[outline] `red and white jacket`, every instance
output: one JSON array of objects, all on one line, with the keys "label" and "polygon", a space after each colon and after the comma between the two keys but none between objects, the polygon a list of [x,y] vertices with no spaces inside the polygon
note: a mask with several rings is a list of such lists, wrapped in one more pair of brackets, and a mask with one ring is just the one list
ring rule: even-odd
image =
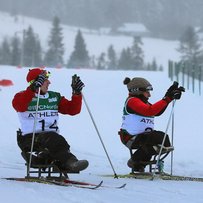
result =
[{"label": "red and white jacket", "polygon": [[164,112],[170,101],[168,97],[167,100],[163,99],[153,104],[150,104],[144,96],[137,97],[133,97],[129,96],[126,101],[124,106],[123,113],[121,129],[128,133],[130,135],[136,135],[142,133],[146,131],[149,131],[154,129],[154,117],[160,115]]},{"label": "red and white jacket", "polygon": [[27,89],[16,94],[13,99],[12,103],[13,107],[17,112],[20,120],[21,126],[22,136],[33,132],[34,119],[37,119],[36,126],[36,132],[49,131],[54,131],[59,132],[58,125],[57,126],[59,114],[58,113],[71,115],[75,115],[80,113],[82,104],[82,95],[72,95],[71,101],[62,96],[57,92],[49,91],[44,95],[39,95],[39,103],[37,116],[36,114],[37,94],[27,87]]}]

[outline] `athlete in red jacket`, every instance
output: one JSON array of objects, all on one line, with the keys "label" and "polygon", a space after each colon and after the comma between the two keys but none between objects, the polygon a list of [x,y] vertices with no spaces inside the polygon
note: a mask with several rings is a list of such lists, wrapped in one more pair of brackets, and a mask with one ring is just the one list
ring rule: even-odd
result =
[{"label": "athlete in red jacket", "polygon": [[[34,124],[35,121],[35,138],[33,151],[37,152],[38,156],[33,156],[32,161],[32,165],[38,164],[42,164],[48,159],[50,163],[55,162],[62,171],[69,171],[78,172],[85,169],[88,165],[88,160],[78,160],[70,151],[70,146],[62,135],[59,134],[59,130],[58,123],[59,113],[63,114],[74,115],[79,114],[81,110],[82,100],[81,92],[84,84],[76,74],[72,78],[72,85],[73,93],[71,101],[67,99],[59,93],[48,90],[50,84],[49,77],[49,72],[39,68],[36,68],[29,71],[27,75],[27,81],[29,85],[26,90],[20,92],[15,95],[12,102],[14,109],[17,111],[21,125],[21,130],[17,138],[18,144],[22,151],[22,155],[28,163],[29,162]],[[39,104],[36,112],[37,105],[38,91],[40,87]]]},{"label": "athlete in red jacket", "polygon": [[[152,155],[158,154],[164,137],[165,132],[154,130],[154,117],[159,116],[164,112],[170,102],[174,99],[180,99],[181,95],[181,90],[176,82],[169,88],[164,98],[153,104],[149,104],[148,100],[151,95],[149,92],[153,90],[152,86],[146,79],[137,77],[130,80],[130,78],[125,78],[124,83],[128,87],[129,95],[124,105],[123,112],[123,117],[122,122],[121,129],[119,133],[122,143],[130,149],[137,149],[129,160],[127,165],[135,171],[143,172],[145,167],[144,162],[150,161]],[[166,137],[163,148],[163,152],[171,151],[173,148],[170,143],[168,135]]]}]

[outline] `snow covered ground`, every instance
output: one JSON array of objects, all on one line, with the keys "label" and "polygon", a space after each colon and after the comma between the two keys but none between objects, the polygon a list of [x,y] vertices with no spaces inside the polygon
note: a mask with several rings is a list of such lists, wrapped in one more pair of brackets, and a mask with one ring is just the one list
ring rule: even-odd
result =
[{"label": "snow covered ground", "polygon": [[[120,190],[107,188],[101,188],[94,191],[68,187],[68,188],[56,186],[33,183],[28,183],[0,180],[0,192],[1,202],[14,203],[12,202],[47,203],[68,203],[95,203],[117,202],[168,203],[175,202],[184,203],[188,202],[203,203],[203,183],[184,181],[186,182],[151,180],[116,179],[103,177],[100,176],[104,174],[114,174],[107,159],[101,144],[84,103],[81,114],[73,117],[60,115],[60,125],[61,133],[70,143],[72,152],[80,159],[87,159],[90,164],[88,169],[76,175],[71,174],[69,178],[97,183],[103,180],[105,185],[120,185],[127,182],[126,188]],[[76,73],[80,75],[86,86],[84,89],[84,94],[117,174],[124,174],[130,171],[126,164],[129,157],[129,152],[121,143],[117,134],[121,124],[122,108],[127,95],[126,87],[121,83],[125,77],[144,77],[152,83],[154,90],[150,100],[152,103],[162,98],[166,90],[172,83],[167,77],[167,72],[115,71],[77,70],[69,70],[63,69],[50,69],[52,74],[50,78],[51,82],[50,89],[60,92],[69,99],[71,95],[71,76]],[[174,157],[173,170],[173,174],[190,176],[195,177],[203,177],[202,146],[202,118],[203,113],[202,102],[202,97],[191,93],[190,91],[186,91],[181,100],[176,103],[175,108]],[[24,177],[26,172],[25,166],[16,142],[16,130],[20,127],[17,115],[10,104],[15,93],[26,88],[27,84],[25,80],[28,69],[24,68],[18,69],[14,67],[4,66],[0,66],[0,79],[11,79],[15,85],[8,87],[1,87],[0,96],[0,121],[1,125],[0,158],[0,177]],[[50,26],[47,22],[28,18],[20,19],[17,24],[14,24],[14,20],[7,15],[0,13],[0,25],[4,28],[0,30],[0,42],[5,35],[13,36],[16,31],[20,31],[30,23],[39,35],[45,45],[46,44]],[[155,57],[160,65],[161,63],[166,69],[168,59],[177,59],[179,56],[175,50],[177,43],[168,41],[148,38],[143,40],[144,45],[146,60],[150,61]],[[119,36],[121,37],[100,36],[89,34],[84,35],[90,53],[95,55],[107,50],[107,47],[111,44],[115,45],[117,51],[131,44],[132,38]],[[73,48],[76,31],[64,26],[65,30],[65,40],[67,48],[67,58]],[[171,104],[165,114],[157,118],[155,128],[160,130],[165,131],[171,109]],[[165,171],[170,173],[170,156],[165,162]],[[171,125],[168,133],[171,134]],[[99,45],[95,46],[99,41]]]},{"label": "snow covered ground", "polygon": [[[28,202],[32,203],[37,202],[94,202],[142,202],[146,203],[153,202],[159,203],[166,202],[203,202],[203,183],[193,182],[182,182],[154,180],[155,181],[143,180],[121,179],[105,178],[100,176],[103,174],[114,174],[107,159],[99,139],[84,104],[80,115],[74,117],[66,116],[61,116],[60,121],[61,134],[64,135],[71,145],[72,152],[76,154],[80,159],[87,159],[90,163],[88,169],[76,175],[70,175],[70,179],[83,180],[96,183],[103,179],[105,185],[120,185],[127,182],[126,188],[120,190],[107,188],[101,188],[96,191],[90,191],[82,189],[70,188],[32,183],[13,182],[0,180],[0,188],[1,202]],[[86,85],[84,90],[84,94],[111,159],[117,174],[124,174],[130,171],[126,164],[129,157],[129,152],[121,143],[117,134],[119,128],[121,123],[122,109],[127,93],[126,87],[122,83],[124,77],[128,76],[132,77],[137,76],[141,76],[146,78],[153,84],[154,88],[151,100],[151,103],[163,97],[167,88],[172,82],[168,80],[165,73],[121,71],[70,70],[64,69],[49,69],[52,73],[50,79],[52,83],[49,89],[59,91],[69,99],[71,94],[71,76],[75,73],[80,75]],[[175,145],[173,174],[186,175],[196,177],[203,177],[202,148],[202,138],[201,117],[203,110],[201,106],[203,98],[186,91],[181,100],[176,102],[175,111],[175,123],[174,146]],[[12,98],[16,92],[24,89],[27,85],[25,79],[28,69],[18,69],[14,67],[6,67],[0,66],[1,78],[12,79],[14,86],[2,88],[0,92],[0,118],[1,122],[0,165],[0,177],[23,177],[26,172],[25,166],[16,143],[16,131],[19,127],[19,123],[17,115],[11,105]],[[165,114],[156,120],[156,128],[165,131],[171,107],[169,107]],[[166,172],[170,172],[170,156],[165,162],[165,168]],[[168,131],[170,135],[171,127]]]}]

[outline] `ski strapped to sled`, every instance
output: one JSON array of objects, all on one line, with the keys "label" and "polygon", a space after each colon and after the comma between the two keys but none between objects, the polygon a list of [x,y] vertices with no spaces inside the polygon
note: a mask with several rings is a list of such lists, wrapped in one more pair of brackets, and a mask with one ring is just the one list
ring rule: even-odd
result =
[{"label": "ski strapped to sled", "polygon": [[42,183],[45,184],[55,185],[68,187],[69,186],[80,188],[91,189],[96,189],[101,187],[110,188],[120,189],[125,187],[127,185],[125,184],[124,184],[120,186],[111,186],[103,185],[103,181],[102,181],[97,184],[81,181],[66,179],[62,180],[56,179],[36,178],[18,178],[13,177],[9,178],[2,178],[2,179],[15,181],[28,182]]},{"label": "ski strapped to sled", "polygon": [[102,186],[103,182],[103,181],[97,184],[88,183],[80,181],[68,180],[67,181],[63,180],[58,180],[42,178],[18,178],[13,177],[9,178],[2,178],[2,179],[14,181],[27,182],[47,184],[61,186],[70,187],[70,186],[79,188],[90,189],[96,189]]},{"label": "ski strapped to sled", "polygon": [[[175,175],[171,175],[167,173],[158,173],[154,175],[152,174],[154,173],[146,172],[139,172],[141,173],[136,173],[122,174],[118,174],[118,177],[121,178],[143,179],[150,180],[158,179],[162,180],[166,180],[181,181],[190,181],[203,182],[203,178],[194,177],[184,176]],[[113,177],[113,175],[103,175],[101,176],[108,177]]]}]

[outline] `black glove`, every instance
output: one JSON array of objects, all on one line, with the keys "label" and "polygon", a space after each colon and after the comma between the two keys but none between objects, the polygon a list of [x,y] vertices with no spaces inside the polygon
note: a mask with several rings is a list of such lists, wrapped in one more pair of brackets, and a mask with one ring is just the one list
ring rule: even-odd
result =
[{"label": "black glove", "polygon": [[178,82],[174,82],[167,91],[163,99],[167,100],[167,97],[171,99],[169,100],[172,100],[177,99],[177,100],[181,98],[182,92],[186,91],[185,90],[184,88],[180,86],[179,88],[178,86]]},{"label": "black glove", "polygon": [[168,94],[168,97],[172,100],[177,99],[177,100],[181,98],[181,94],[182,94],[180,90],[176,89],[177,90],[174,90]]},{"label": "black glove", "polygon": [[47,78],[46,73],[44,72],[40,74],[30,86],[31,90],[35,91],[40,87],[42,86],[44,82]]},{"label": "black glove", "polygon": [[173,91],[173,98],[177,100],[179,100],[181,98],[182,92],[185,92],[185,88],[180,86],[180,87]]},{"label": "black glove", "polygon": [[163,99],[167,101],[169,99],[166,98],[169,98],[171,100],[173,100],[173,95],[174,93],[172,92],[178,88],[178,84],[180,84],[178,82],[174,81],[174,83],[170,86],[165,95]]},{"label": "black glove", "polygon": [[173,91],[178,88],[179,83],[175,81],[174,82],[171,86],[170,86],[165,95],[166,97],[166,94],[169,94]]},{"label": "black glove", "polygon": [[75,74],[75,75],[72,76],[72,82],[71,86],[73,91],[73,94],[81,94],[81,92],[84,86],[85,86],[83,82],[81,81],[80,77]]}]

